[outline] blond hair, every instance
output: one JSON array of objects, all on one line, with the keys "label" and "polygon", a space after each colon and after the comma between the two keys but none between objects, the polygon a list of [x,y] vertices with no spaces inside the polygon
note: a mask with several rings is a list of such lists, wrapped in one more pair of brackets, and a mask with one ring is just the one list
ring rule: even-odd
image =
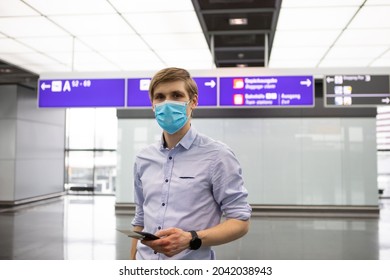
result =
[{"label": "blond hair", "polygon": [[153,100],[154,92],[157,86],[161,83],[171,82],[176,81],[185,81],[185,88],[188,93],[191,101],[195,96],[198,97],[198,90],[197,85],[193,79],[188,71],[182,68],[170,67],[171,68],[166,68],[159,71],[155,74],[151,81],[149,88],[149,94],[150,100]]}]

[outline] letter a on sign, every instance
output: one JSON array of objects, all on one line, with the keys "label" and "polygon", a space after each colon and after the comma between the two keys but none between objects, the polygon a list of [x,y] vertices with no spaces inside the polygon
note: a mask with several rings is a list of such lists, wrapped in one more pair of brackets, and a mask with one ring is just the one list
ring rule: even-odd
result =
[{"label": "letter a on sign", "polygon": [[71,91],[70,82],[69,81],[65,81],[63,89],[63,92],[68,91],[70,92]]}]

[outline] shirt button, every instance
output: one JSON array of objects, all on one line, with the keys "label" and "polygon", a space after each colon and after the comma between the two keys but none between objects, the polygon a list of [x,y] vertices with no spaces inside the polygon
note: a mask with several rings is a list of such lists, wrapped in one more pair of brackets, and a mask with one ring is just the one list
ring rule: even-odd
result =
[{"label": "shirt button", "polygon": [[161,230],[161,226],[160,227],[159,225],[158,230]]},{"label": "shirt button", "polygon": [[172,156],[171,157],[170,155],[169,160],[172,160]]},{"label": "shirt button", "polygon": [[157,254],[157,251],[154,251],[154,254]]},{"label": "shirt button", "polygon": [[165,203],[162,203],[162,206],[165,206]]},{"label": "shirt button", "polygon": [[165,182],[168,182],[168,179],[165,179]]}]

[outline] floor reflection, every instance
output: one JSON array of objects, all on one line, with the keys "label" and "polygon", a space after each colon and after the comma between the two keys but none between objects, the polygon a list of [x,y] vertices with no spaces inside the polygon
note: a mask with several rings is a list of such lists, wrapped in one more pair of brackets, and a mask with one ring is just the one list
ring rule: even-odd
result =
[{"label": "floor reflection", "polygon": [[[130,239],[123,234],[118,232],[115,228],[129,228],[132,217],[127,215],[114,215],[115,196],[79,196],[73,195],[31,207],[10,211],[0,212],[0,259],[43,260],[54,259],[85,260],[98,259],[102,260],[129,259]],[[256,217],[252,218],[250,232],[243,238],[229,244],[215,247],[218,259],[296,259],[300,260],[311,259],[390,259],[390,200],[381,201],[381,211],[380,218],[344,218]]]}]

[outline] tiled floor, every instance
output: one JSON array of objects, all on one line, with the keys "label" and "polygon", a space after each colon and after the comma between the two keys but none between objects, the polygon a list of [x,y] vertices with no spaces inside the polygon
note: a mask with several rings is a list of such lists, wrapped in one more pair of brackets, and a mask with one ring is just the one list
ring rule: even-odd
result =
[{"label": "tiled floor", "polygon": [[[51,259],[81,259],[85,260],[98,259],[106,260],[125,259],[129,258],[130,238],[116,231],[116,228],[126,228],[130,227],[131,216],[114,214],[115,197],[109,196],[66,196],[60,199],[13,211],[6,211],[0,212],[0,259],[44,260]],[[309,259],[332,259],[336,260],[347,259],[351,260],[360,259],[390,259],[390,200],[382,199],[380,218],[333,218],[301,217],[252,217],[250,231],[243,239],[224,245],[215,247],[218,259],[246,259],[254,260],[263,259],[276,260],[283,259],[287,260],[294,259],[302,260]]]}]

